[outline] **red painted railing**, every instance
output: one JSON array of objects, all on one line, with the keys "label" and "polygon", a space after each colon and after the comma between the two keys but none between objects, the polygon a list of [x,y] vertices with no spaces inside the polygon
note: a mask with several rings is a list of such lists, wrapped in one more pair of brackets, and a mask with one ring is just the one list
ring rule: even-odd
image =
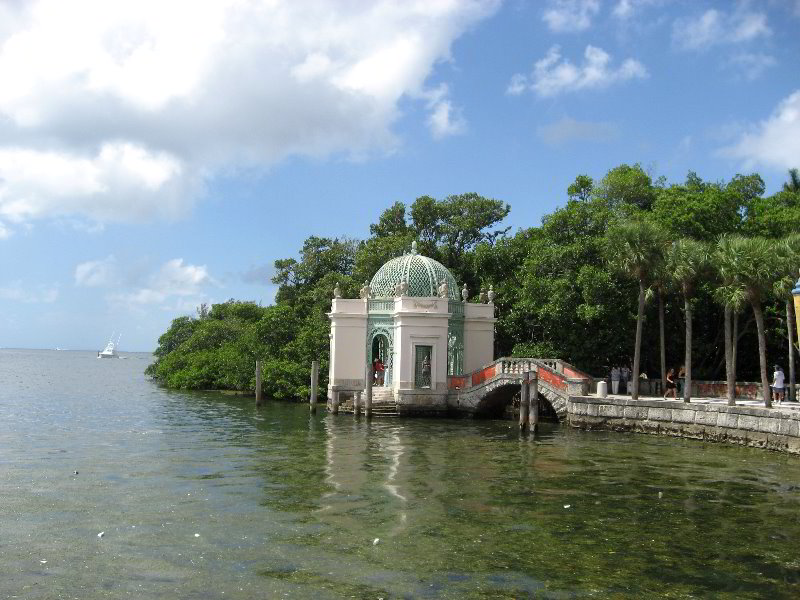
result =
[{"label": "red painted railing", "polygon": [[496,368],[493,364],[485,368],[472,374],[472,385],[474,386],[484,382],[494,377],[496,373]]},{"label": "red painted railing", "polygon": [[489,365],[470,374],[452,376],[448,376],[448,388],[452,390],[457,389],[463,389],[481,384],[499,375],[506,375],[510,374],[521,375],[527,371],[537,371],[539,380],[559,390],[568,390],[567,379],[584,379],[591,382],[593,378],[562,361],[554,359],[510,358],[500,358]]},{"label": "red painted railing", "polygon": [[543,382],[547,383],[553,387],[564,390],[567,388],[565,377],[548,369],[539,366],[538,373],[538,379]]},{"label": "red painted railing", "polygon": [[448,376],[448,389],[462,389],[466,387],[469,380],[469,376]]}]

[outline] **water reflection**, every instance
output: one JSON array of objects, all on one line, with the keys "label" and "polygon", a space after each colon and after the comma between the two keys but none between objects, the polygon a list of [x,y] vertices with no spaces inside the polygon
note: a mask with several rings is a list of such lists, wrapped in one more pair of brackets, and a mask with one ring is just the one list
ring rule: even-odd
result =
[{"label": "water reflection", "polygon": [[252,399],[211,393],[170,393],[147,382],[133,361],[99,361],[59,355],[43,367],[47,354],[0,355],[0,440],[0,542],[3,555],[0,597],[223,597],[413,597],[417,598],[628,596],[797,597],[800,583],[797,543],[800,538],[800,458],[740,448],[648,436],[581,432],[544,423],[537,436],[520,435],[514,422],[366,419],[308,413],[308,406],[274,403],[255,411]]}]

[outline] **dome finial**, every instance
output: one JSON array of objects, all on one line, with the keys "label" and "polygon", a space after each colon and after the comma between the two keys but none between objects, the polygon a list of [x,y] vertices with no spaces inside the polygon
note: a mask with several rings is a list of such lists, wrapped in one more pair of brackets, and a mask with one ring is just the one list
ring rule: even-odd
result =
[{"label": "dome finial", "polygon": [[412,241],[411,249],[411,253],[412,255],[416,255],[418,253],[417,248],[417,243],[415,239],[414,241]]}]

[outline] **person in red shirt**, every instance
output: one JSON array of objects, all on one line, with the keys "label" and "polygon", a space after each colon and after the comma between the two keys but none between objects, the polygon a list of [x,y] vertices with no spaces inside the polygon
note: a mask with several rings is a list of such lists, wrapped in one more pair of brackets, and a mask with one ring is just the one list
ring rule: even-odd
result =
[{"label": "person in red shirt", "polygon": [[380,386],[384,386],[384,376],[385,368],[383,363],[380,358],[381,357],[376,357],[374,361],[374,376],[376,385]]}]

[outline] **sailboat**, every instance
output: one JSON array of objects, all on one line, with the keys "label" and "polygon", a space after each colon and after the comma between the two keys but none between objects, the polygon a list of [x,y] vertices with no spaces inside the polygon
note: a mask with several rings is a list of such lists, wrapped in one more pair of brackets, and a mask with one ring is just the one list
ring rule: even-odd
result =
[{"label": "sailboat", "polygon": [[119,358],[117,350],[121,336],[119,333],[115,344],[113,337],[113,333],[107,344],[105,348],[101,351],[99,351],[97,357],[100,358]]}]

